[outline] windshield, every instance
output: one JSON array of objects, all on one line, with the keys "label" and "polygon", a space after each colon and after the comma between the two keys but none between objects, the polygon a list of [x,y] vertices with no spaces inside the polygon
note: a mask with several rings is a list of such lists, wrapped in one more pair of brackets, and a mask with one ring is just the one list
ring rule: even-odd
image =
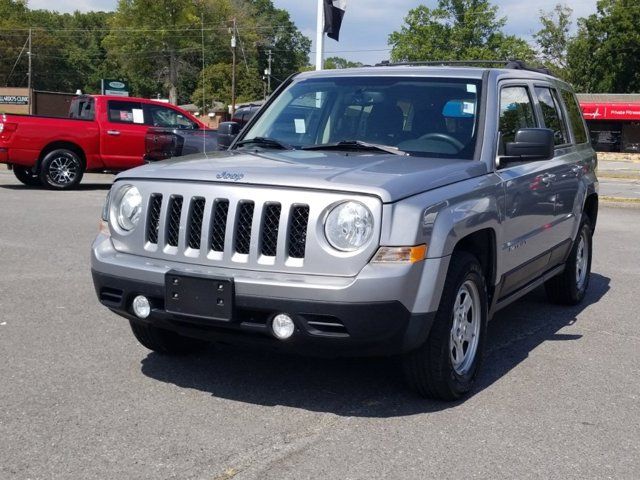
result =
[{"label": "windshield", "polygon": [[244,144],[255,138],[274,140],[297,149],[321,145],[334,145],[340,142],[361,142],[394,147],[411,155],[420,156],[473,159],[478,127],[478,117],[481,82],[476,80],[388,77],[340,77],[328,79],[308,79],[295,82],[276,98],[242,139]]}]

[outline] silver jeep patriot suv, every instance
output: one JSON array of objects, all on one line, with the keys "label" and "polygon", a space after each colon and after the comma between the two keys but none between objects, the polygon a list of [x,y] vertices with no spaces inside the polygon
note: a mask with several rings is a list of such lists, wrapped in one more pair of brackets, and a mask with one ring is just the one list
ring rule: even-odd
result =
[{"label": "silver jeep patriot suv", "polygon": [[147,348],[163,354],[186,353],[214,341],[246,343],[316,355],[401,355],[408,384],[423,396],[453,400],[469,392],[478,373],[486,340],[488,319],[498,310],[544,283],[551,301],[572,305],[582,301],[589,283],[593,233],[598,211],[596,160],[578,104],[569,84],[518,63],[500,68],[433,66],[387,66],[303,73],[288,79],[240,133],[236,123],[223,124],[219,133],[234,137],[229,150],[151,164],[118,175],[103,210],[101,230],[92,247],[92,273],[99,302],[129,320],[135,337]]}]

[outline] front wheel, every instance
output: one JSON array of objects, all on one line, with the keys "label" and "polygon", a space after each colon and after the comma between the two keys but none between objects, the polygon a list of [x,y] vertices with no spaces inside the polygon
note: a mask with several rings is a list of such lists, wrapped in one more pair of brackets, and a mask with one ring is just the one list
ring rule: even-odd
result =
[{"label": "front wheel", "polygon": [[130,321],[130,325],[135,338],[145,347],[160,354],[173,355],[184,355],[198,351],[204,348],[207,344],[207,342],[183,336],[171,331],[153,326],[148,324],[135,321]]},{"label": "front wheel", "polygon": [[567,261],[563,272],[556,276],[545,282],[545,289],[549,300],[554,303],[564,305],[576,305],[582,301],[588,288],[591,270],[592,252],[592,230],[590,219],[585,216]]},{"label": "front wheel", "polygon": [[70,150],[64,149],[58,149],[50,152],[43,158],[40,170],[40,179],[43,185],[49,188],[58,190],[71,189],[78,185],[82,178],[84,171],[84,165],[82,161],[76,153]]},{"label": "front wheel", "polygon": [[13,172],[15,176],[19,181],[25,185],[30,186],[40,186],[42,185],[38,174],[33,172],[31,168],[17,165],[13,165]]},{"label": "front wheel", "polygon": [[403,360],[405,376],[409,385],[420,394],[425,397],[443,400],[456,400],[471,390],[481,363],[484,349],[488,311],[486,285],[482,269],[478,261],[474,256],[463,251],[454,255],[451,261],[440,303],[430,334],[425,343],[415,351],[405,354]]}]

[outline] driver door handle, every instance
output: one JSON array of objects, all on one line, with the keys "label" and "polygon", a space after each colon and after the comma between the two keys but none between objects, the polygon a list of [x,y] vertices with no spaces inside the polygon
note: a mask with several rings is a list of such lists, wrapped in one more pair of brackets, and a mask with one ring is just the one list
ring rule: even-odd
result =
[{"label": "driver door handle", "polygon": [[109,135],[116,136],[120,135],[120,131],[116,130],[108,130],[107,133]]}]

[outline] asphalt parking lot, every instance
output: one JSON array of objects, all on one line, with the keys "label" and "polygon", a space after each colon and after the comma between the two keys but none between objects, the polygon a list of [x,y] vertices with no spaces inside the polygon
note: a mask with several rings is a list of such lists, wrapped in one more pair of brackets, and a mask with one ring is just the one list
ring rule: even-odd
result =
[{"label": "asphalt parking lot", "polygon": [[22,187],[7,170],[0,170],[0,479],[9,479],[403,479],[450,478],[638,479],[640,470],[640,208],[601,207],[589,295],[582,306],[570,308],[549,305],[539,290],[500,313],[490,327],[487,358],[474,395],[460,403],[439,403],[422,400],[405,390],[395,361],[387,359],[309,359],[220,346],[194,356],[171,360],[148,351],[135,341],[125,321],[100,306],[94,294],[89,267],[89,247],[97,229],[102,203],[112,176],[89,175],[77,192],[53,192]]}]

